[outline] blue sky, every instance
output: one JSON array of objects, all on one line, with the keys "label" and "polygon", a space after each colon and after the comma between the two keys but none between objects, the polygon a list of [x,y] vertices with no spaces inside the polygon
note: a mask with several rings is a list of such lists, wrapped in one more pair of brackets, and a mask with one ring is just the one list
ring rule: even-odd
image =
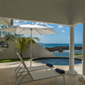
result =
[{"label": "blue sky", "polygon": [[[33,22],[33,24],[42,25],[48,27],[49,27],[55,30],[58,34],[44,35],[38,35],[40,36],[35,35],[32,37],[39,37],[40,39],[39,43],[69,43],[70,33],[70,28],[68,26],[55,24],[43,23],[44,22],[40,23],[38,22],[24,21],[18,20],[14,20],[14,25],[28,24],[32,24]],[[82,38],[83,32],[83,25],[81,24],[79,24],[75,26],[74,31],[74,43],[77,44],[82,44],[82,40],[83,36]],[[31,36],[29,35],[23,35],[26,37]]]}]

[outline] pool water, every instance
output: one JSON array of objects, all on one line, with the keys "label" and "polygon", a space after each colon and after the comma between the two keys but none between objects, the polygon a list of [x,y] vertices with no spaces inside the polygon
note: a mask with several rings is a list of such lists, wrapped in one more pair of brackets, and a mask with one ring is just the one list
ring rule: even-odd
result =
[{"label": "pool water", "polygon": [[[41,59],[33,59],[34,62],[39,63],[45,64],[48,63],[55,65],[69,65],[69,58],[45,58],[47,59],[43,58]],[[75,59],[74,62],[75,65],[81,64],[82,62],[82,60],[80,59]]]}]

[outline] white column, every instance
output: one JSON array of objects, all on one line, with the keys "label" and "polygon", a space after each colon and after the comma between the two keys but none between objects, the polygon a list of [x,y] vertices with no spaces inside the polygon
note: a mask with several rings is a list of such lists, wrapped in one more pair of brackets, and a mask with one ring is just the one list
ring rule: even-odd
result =
[{"label": "white column", "polygon": [[69,70],[66,72],[70,75],[74,75],[78,73],[74,70],[74,25],[71,25],[70,28],[70,40],[69,51],[70,49],[69,56]]},{"label": "white column", "polygon": [[82,48],[83,46],[82,53],[82,74],[83,75],[79,76],[79,80],[83,81],[84,83],[85,81],[85,22],[83,22],[83,44]]}]

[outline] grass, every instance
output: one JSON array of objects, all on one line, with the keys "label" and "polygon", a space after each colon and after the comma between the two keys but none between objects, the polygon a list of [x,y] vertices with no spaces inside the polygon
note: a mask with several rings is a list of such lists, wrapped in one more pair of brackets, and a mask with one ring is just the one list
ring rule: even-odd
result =
[{"label": "grass", "polygon": [[[0,63],[11,62],[17,62],[21,60],[17,59],[7,59],[5,60],[0,60]],[[31,58],[25,58],[22,60],[27,61]]]},{"label": "grass", "polygon": [[80,53],[76,53],[73,55],[83,55]]}]

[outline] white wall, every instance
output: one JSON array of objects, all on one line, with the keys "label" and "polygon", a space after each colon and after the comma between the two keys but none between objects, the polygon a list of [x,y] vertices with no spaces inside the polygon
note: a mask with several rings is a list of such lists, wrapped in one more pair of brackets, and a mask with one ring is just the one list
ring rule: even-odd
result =
[{"label": "white wall", "polygon": [[[9,41],[8,44],[9,42],[9,47],[6,51],[2,52],[0,52],[0,59],[9,59],[18,58],[16,54],[16,52],[19,50],[15,49],[15,42]],[[34,44],[33,45],[33,50],[32,55],[33,53],[33,58],[36,57],[55,57],[55,55],[54,55],[50,52],[38,44],[36,43]],[[29,46],[23,54],[24,58],[26,58],[30,57],[30,48]],[[0,41],[4,39],[0,38]]]}]

